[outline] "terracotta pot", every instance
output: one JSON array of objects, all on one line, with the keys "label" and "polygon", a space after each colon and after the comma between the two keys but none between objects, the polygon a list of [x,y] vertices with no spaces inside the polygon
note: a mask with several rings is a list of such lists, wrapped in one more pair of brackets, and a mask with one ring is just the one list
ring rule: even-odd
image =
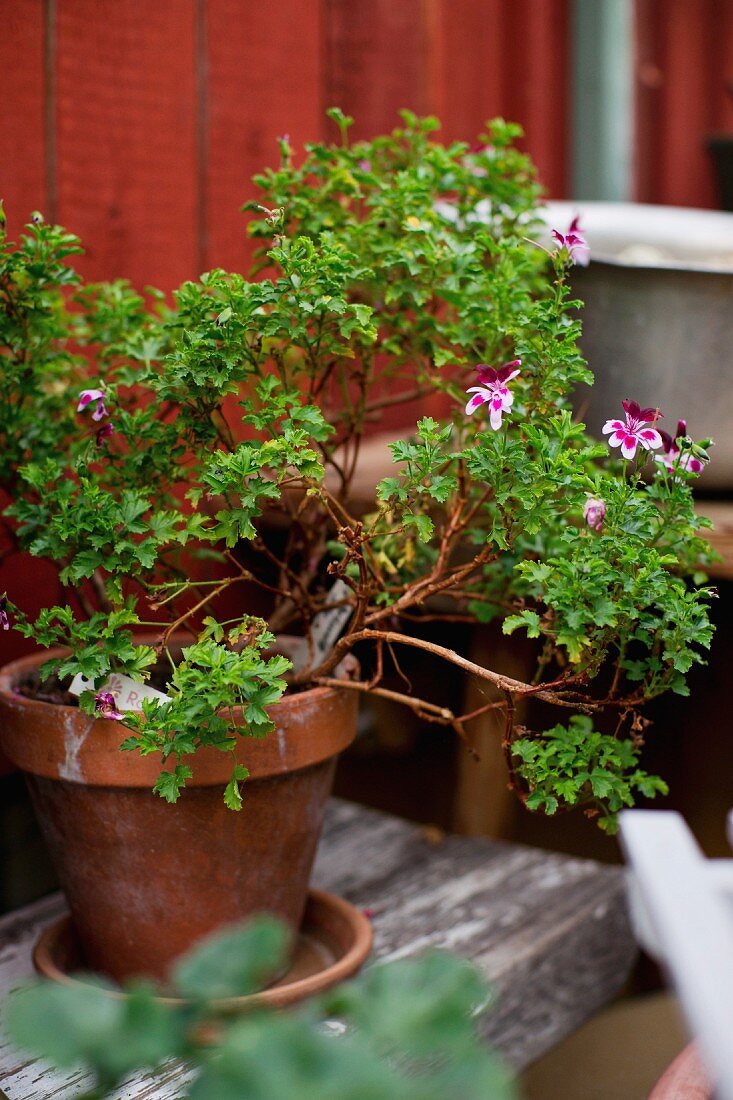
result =
[{"label": "terracotta pot", "polygon": [[677,1057],[667,1069],[650,1094],[648,1100],[713,1100],[713,1090],[707,1073],[699,1057],[695,1044],[689,1044]]},{"label": "terracotta pot", "polygon": [[[150,790],[161,768],[159,757],[118,750],[128,731],[115,721],[90,718],[77,709],[20,696],[13,688],[49,657],[48,652],[16,660],[0,670],[0,748],[26,775],[32,798],[89,966],[118,980],[140,974],[164,980],[171,962],[195,942],[218,927],[266,910],[297,928],[303,915],[310,872],[338,754],[355,738],[357,693],[322,687],[284,698],[269,709],[277,729],[265,739],[240,738],[234,754],[207,747],[186,760],[194,773],[177,804],[169,805]],[[243,788],[244,807],[239,813],[226,809],[221,795],[230,776],[234,756],[248,767],[250,775]],[[352,675],[355,662],[341,668],[344,676]]]}]

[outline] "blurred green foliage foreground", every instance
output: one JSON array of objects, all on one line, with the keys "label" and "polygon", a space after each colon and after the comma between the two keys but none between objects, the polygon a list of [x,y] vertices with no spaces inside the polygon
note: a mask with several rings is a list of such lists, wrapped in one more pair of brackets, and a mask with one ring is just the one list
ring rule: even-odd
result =
[{"label": "blurred green foliage foreground", "polygon": [[274,1011],[260,1006],[235,1017],[225,1015],[216,1001],[256,991],[284,962],[288,936],[282,924],[263,916],[245,926],[215,936],[180,961],[172,977],[172,990],[182,1001],[162,1002],[154,985],[138,982],[126,986],[127,998],[109,996],[114,987],[97,978],[68,987],[43,980],[10,996],[7,1014],[12,1039],[21,1046],[61,1067],[84,1067],[92,1076],[83,1100],[101,1100],[138,1069],[154,1069],[177,1059],[189,1082],[187,1096],[192,1100],[475,1100],[511,1100],[516,1094],[503,1067],[476,1034],[476,1018],[489,1002],[489,991],[474,965],[446,953],[431,952],[418,959],[375,964],[357,978],[294,1010]]}]

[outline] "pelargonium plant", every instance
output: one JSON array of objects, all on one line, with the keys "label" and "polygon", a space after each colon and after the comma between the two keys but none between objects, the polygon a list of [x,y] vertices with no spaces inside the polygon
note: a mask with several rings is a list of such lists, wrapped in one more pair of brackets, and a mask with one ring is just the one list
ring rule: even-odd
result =
[{"label": "pelargonium plant", "polygon": [[[266,709],[288,690],[335,683],[338,662],[358,644],[365,675],[343,689],[385,695],[465,737],[467,721],[491,710],[502,712],[510,782],[528,808],[550,811],[577,805],[612,829],[616,810],[665,786],[639,767],[644,703],[667,691],[686,693],[685,676],[710,644],[709,588],[700,587],[711,552],[699,533],[690,486],[707,460],[706,442],[693,443],[682,420],[674,438],[661,431],[663,409],[643,408],[621,393],[599,443],[571,413],[572,388],[592,377],[577,347],[580,325],[567,279],[573,264],[588,259],[580,222],[556,231],[550,250],[537,245],[539,188],[529,159],[514,147],[519,128],[493,121],[478,147],[434,142],[435,121],[405,113],[403,127],[373,141],[350,143],[348,118],[334,110],[340,141],[307,146],[303,157],[280,138],[280,166],[255,178],[262,193],[249,228],[258,246],[252,277],[216,269],[180,286],[169,304],[160,293],[139,293],[123,281],[85,285],[70,264],[80,242],[35,214],[17,245],[4,242],[0,280],[3,370],[0,388],[0,470],[13,502],[4,514],[8,536],[20,550],[55,563],[68,600],[31,620],[8,591],[0,616],[38,644],[66,649],[43,668],[63,685],[79,673],[88,679],[78,705],[128,729],[124,750],[163,754],[158,793],[175,802],[190,773],[186,759],[202,745],[232,749],[238,736],[264,736],[273,726]],[[526,683],[512,679],[421,636],[416,625],[442,616],[523,631],[536,644],[536,672]],[[385,685],[401,646],[435,654],[484,682],[487,702],[468,715]],[[352,489],[364,441],[379,423],[413,422],[419,402],[431,412],[391,444],[393,470],[374,486],[372,506],[358,509]],[[113,672],[144,681],[154,669],[166,697],[146,698],[140,712],[121,711],[107,681]],[[517,705],[532,699],[552,709],[558,722],[545,730],[518,723]],[[325,653],[312,639],[336,606],[349,618]],[[300,661],[293,668],[274,640],[283,633],[302,636]],[[240,807],[246,768],[238,765],[225,794],[231,808]]]}]

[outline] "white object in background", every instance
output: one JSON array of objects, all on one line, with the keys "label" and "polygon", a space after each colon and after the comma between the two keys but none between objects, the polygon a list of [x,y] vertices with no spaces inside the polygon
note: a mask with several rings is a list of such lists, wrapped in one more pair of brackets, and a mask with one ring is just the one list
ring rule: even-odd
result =
[{"label": "white object in background", "polygon": [[288,654],[296,668],[306,667],[306,663],[311,667],[321,663],[334,647],[354,611],[354,607],[349,601],[353,590],[339,577],[330,589],[326,598],[324,608],[317,616],[312,625],[310,639],[310,647],[307,638],[298,639],[289,647]]},{"label": "white object in background", "polygon": [[[681,816],[675,812],[629,810],[620,815],[621,842],[630,866],[630,897],[633,919],[641,944],[662,961],[678,994],[681,1005],[704,1061],[717,1087],[716,1096],[723,1100],[733,1100],[733,860],[707,860]],[[729,820],[729,835],[733,835],[733,821]]]},{"label": "white object in background", "polygon": [[[170,697],[164,693],[144,683],[118,673],[112,673],[102,686],[98,689],[99,693],[109,693],[114,696],[116,708],[120,711],[140,711],[142,699],[156,699],[167,701]],[[81,674],[77,674],[68,688],[69,692],[77,696],[88,690],[94,690],[94,680],[85,677]]]},{"label": "white object in background", "polygon": [[733,270],[733,213],[681,207],[634,203],[571,200],[549,202],[537,212],[547,225],[543,243],[552,247],[550,229],[557,228],[564,232],[574,217],[579,216],[581,228],[591,250],[591,261],[626,267],[641,267],[671,270],[729,273]]}]

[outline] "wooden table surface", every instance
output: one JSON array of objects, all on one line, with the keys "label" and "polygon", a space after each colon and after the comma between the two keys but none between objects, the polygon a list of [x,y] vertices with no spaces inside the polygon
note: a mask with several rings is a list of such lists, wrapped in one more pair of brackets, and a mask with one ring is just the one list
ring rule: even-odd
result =
[{"label": "wooden table surface", "polygon": [[[373,912],[376,959],[391,959],[413,955],[432,947],[450,949],[475,961],[493,985],[497,1002],[480,1019],[481,1032],[518,1069],[528,1064],[565,1037],[614,996],[627,977],[636,953],[628,920],[622,869],[507,843],[439,834],[384,814],[334,800],[330,804],[313,882]],[[0,999],[32,977],[31,948],[42,927],[65,910],[61,895],[54,895],[0,919]],[[50,1100],[79,1091],[84,1079],[80,1073],[58,1072],[16,1051],[3,1034],[0,1009],[0,1087],[10,1100]],[[183,1095],[187,1076],[175,1065],[158,1074],[140,1074],[118,1094],[121,1100],[173,1100]]]}]

